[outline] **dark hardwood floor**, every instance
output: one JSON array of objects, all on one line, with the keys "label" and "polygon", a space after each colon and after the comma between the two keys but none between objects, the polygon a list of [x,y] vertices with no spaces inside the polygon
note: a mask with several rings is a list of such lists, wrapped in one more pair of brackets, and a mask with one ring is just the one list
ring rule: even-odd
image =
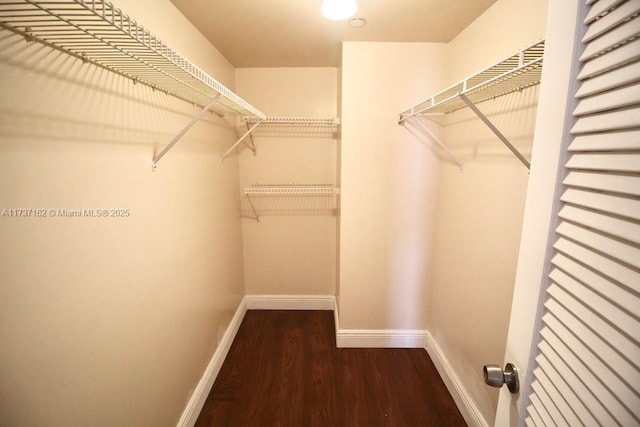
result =
[{"label": "dark hardwood floor", "polygon": [[195,426],[350,426],[399,426],[403,427],[424,426],[467,426],[424,349],[336,349],[333,313],[329,311],[271,311],[249,310],[246,315]]}]

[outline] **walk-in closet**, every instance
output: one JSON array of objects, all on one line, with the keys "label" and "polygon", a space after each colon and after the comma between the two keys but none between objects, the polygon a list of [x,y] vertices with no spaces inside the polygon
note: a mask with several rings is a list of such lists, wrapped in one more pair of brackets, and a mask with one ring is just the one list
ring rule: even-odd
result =
[{"label": "walk-in closet", "polygon": [[102,425],[157,426],[306,425],[631,426],[640,424],[640,0],[263,0],[0,0],[0,426]]}]

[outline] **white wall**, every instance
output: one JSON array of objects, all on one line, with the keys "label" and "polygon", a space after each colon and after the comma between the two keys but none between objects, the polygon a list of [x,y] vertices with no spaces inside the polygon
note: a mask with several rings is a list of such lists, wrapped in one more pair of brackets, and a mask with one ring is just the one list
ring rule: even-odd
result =
[{"label": "white wall", "polygon": [[[248,294],[334,295],[336,284],[336,221],[335,198],[317,197],[253,197],[253,202],[259,212],[260,223],[251,218],[254,214],[245,198],[242,205],[243,217],[242,221],[246,290]],[[244,187],[254,184],[336,184],[337,128],[261,125],[252,133],[257,152],[255,156],[247,147],[240,150],[240,185]],[[337,68],[245,68],[236,70],[236,88],[239,95],[251,100],[268,116],[335,118],[337,114]]]},{"label": "white wall", "polygon": [[[434,242],[431,259],[432,267],[427,310],[429,318],[428,329],[470,397],[488,424],[493,425],[499,390],[485,386],[482,374],[482,365],[494,363],[502,366],[509,320],[528,177],[528,170],[468,108],[449,115],[443,122],[446,144],[464,164],[464,173],[450,163],[443,163],[440,169],[437,205],[434,226]],[[471,75],[544,37],[547,1],[531,0],[499,0],[450,43],[447,51],[449,84]],[[526,157],[530,158],[535,122],[538,87],[477,105]]]},{"label": "white wall", "polygon": [[487,10],[448,44],[447,52],[448,84],[452,84],[492,65],[497,61],[526,46],[544,38],[545,32],[548,0],[499,0]]},{"label": "white wall", "polygon": [[429,271],[428,255],[432,249],[430,243],[437,185],[438,158],[429,142],[422,141],[397,124],[398,113],[416,102],[416,98],[435,91],[445,83],[445,44],[345,42],[343,46],[342,79],[341,203],[339,311],[341,329],[424,329],[426,325],[426,294]]},{"label": "white wall", "polygon": [[[224,120],[210,114],[160,161],[157,173],[151,172],[151,158],[199,111],[195,107],[38,44],[28,44],[21,38],[0,30],[0,208],[85,209],[127,209],[131,216],[124,218],[0,217],[0,416],[2,425],[175,425],[244,293],[239,208],[237,159],[220,164],[219,155],[234,141],[235,133]],[[168,0],[118,0],[118,6],[228,86],[234,86],[233,68],[177,11]]]}]

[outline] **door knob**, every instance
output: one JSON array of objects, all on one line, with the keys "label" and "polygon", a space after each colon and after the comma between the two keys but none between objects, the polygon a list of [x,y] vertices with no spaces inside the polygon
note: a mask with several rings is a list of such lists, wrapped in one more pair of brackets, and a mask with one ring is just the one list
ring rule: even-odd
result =
[{"label": "door knob", "polygon": [[506,363],[504,370],[497,365],[485,365],[483,368],[484,380],[487,385],[500,388],[503,384],[507,384],[508,389],[512,393],[517,393],[519,390],[519,384],[518,371],[515,365],[511,363]]}]

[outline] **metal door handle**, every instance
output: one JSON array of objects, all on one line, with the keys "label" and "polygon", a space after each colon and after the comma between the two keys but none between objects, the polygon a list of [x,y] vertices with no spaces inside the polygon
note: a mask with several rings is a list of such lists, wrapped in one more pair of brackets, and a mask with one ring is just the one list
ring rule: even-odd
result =
[{"label": "metal door handle", "polygon": [[512,363],[506,363],[504,370],[497,365],[485,365],[483,368],[484,380],[487,385],[500,388],[504,384],[506,384],[510,392],[516,394],[519,390],[518,368]]}]

